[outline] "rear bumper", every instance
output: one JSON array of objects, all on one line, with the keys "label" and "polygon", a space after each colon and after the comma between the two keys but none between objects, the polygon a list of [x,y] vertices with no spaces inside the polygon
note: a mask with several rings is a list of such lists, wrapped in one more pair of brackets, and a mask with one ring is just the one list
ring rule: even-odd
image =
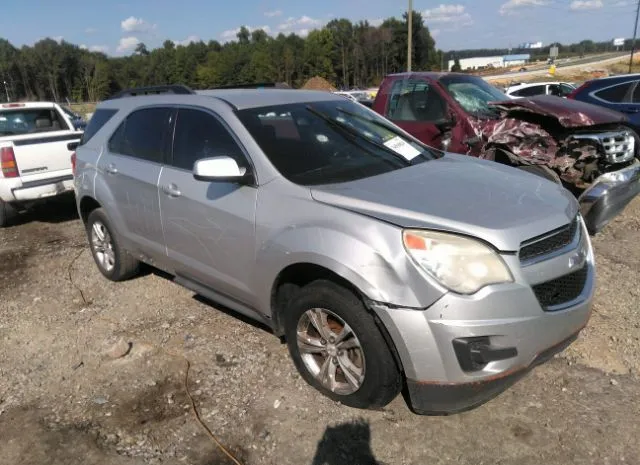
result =
[{"label": "rear bumper", "polygon": [[591,235],[598,233],[630,203],[640,192],[640,161],[635,160],[634,164],[619,171],[605,174],[599,177],[590,188],[579,197],[580,209],[588,230]]},{"label": "rear bumper", "polygon": [[69,192],[74,189],[73,175],[64,175],[56,177],[24,182],[21,178],[8,178],[0,179],[0,198],[6,202],[31,202]]}]

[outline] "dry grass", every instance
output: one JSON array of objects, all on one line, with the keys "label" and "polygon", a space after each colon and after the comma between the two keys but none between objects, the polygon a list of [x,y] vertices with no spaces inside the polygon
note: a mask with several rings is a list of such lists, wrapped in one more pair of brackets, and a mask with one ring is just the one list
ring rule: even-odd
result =
[{"label": "dry grass", "polygon": [[96,103],[73,103],[68,106],[72,109],[71,110],[81,115],[86,118],[88,114],[95,113]]}]

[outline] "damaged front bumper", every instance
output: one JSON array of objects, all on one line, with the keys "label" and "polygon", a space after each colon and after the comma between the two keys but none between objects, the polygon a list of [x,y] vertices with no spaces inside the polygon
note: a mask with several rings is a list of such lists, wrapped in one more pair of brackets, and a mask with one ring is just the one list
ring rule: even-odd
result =
[{"label": "damaged front bumper", "polygon": [[604,174],[597,178],[591,186],[579,196],[580,209],[589,233],[593,235],[600,231],[632,201],[634,197],[640,193],[640,161],[635,160],[632,165],[620,170]]}]

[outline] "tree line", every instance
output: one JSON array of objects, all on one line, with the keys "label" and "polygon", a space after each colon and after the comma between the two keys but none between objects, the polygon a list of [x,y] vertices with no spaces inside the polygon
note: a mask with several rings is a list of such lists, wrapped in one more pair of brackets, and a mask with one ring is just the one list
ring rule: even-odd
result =
[{"label": "tree line", "polygon": [[[100,52],[92,52],[65,41],[58,42],[48,38],[29,46],[15,47],[7,40],[0,38],[0,75],[12,100],[97,101],[120,90],[132,87],[168,84],[183,84],[198,89],[258,82],[285,82],[293,87],[301,87],[310,77],[321,76],[341,88],[376,86],[384,75],[405,70],[407,63],[408,16],[406,12],[401,19],[389,18],[379,26],[374,26],[365,21],[354,23],[346,19],[334,19],[321,29],[312,31],[304,38],[294,34],[272,37],[262,30],[249,31],[245,26],[241,28],[235,40],[225,43],[214,41],[178,45],[168,40],[160,47],[150,51],[144,43],[139,43],[131,57],[110,57]],[[413,12],[413,69],[425,70],[440,69],[443,58],[419,12]],[[2,92],[1,100],[6,99],[6,92]]]}]

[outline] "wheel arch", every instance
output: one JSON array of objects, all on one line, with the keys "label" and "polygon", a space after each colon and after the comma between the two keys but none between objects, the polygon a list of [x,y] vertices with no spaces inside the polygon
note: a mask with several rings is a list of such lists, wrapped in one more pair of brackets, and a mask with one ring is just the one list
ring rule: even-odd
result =
[{"label": "wheel arch", "polygon": [[79,213],[82,220],[85,225],[86,225],[88,218],[92,211],[103,207],[100,203],[92,197],[87,195],[87,196],[82,197],[79,203]]}]

